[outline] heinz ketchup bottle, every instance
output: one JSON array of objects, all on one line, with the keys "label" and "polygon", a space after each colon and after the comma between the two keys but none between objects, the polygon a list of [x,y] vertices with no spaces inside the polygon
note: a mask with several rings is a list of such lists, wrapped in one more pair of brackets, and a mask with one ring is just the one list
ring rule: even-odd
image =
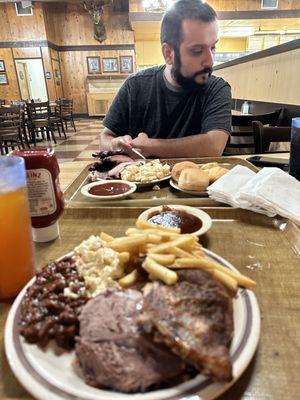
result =
[{"label": "heinz ketchup bottle", "polygon": [[53,240],[59,236],[59,230],[58,219],[62,213],[64,208],[64,201],[62,192],[59,183],[59,166],[53,149],[38,149],[22,149],[14,151],[10,154],[23,157],[25,161],[27,184],[31,218],[33,240],[36,242],[47,242]]}]

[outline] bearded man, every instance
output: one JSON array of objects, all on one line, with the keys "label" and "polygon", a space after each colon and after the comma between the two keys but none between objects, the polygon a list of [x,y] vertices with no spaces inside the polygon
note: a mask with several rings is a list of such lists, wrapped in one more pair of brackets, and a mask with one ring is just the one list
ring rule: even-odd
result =
[{"label": "bearded man", "polygon": [[128,77],[116,96],[103,122],[105,128],[100,136],[101,150],[114,150],[122,148],[129,153],[132,148],[139,149],[147,158],[152,156],[162,158],[217,156],[222,155],[230,134],[231,126],[231,87],[223,79],[212,75],[215,50],[218,39],[218,27],[216,13],[208,4],[198,0],[178,0],[164,15],[161,27],[161,44],[165,65],[143,70]]}]

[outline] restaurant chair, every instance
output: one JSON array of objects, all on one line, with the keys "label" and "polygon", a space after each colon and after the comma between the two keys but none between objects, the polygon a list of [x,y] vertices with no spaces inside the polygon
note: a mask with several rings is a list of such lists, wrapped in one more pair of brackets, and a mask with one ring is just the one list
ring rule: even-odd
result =
[{"label": "restaurant chair", "polygon": [[231,135],[224,151],[224,155],[241,154],[251,154],[255,153],[254,135],[252,123],[254,121],[260,121],[264,125],[275,126],[281,111],[281,110],[280,109],[270,113],[254,115],[232,115],[232,128]]},{"label": "restaurant chair", "polygon": [[10,148],[14,151],[15,147],[21,148],[25,148],[24,140],[29,148],[30,146],[27,137],[23,137],[22,126],[21,127],[22,118],[21,113],[20,106],[14,106],[10,107],[0,107],[0,151],[2,155],[8,154]]},{"label": "restaurant chair", "polygon": [[264,126],[260,121],[252,121],[254,135],[255,153],[260,153],[275,152],[286,151],[289,149],[281,149],[280,151],[280,146],[277,146],[277,150],[273,151],[271,148],[271,144],[275,143],[290,142],[291,136],[291,127]]},{"label": "restaurant chair", "polygon": [[74,121],[73,112],[73,99],[58,99],[57,102],[58,106],[59,104],[60,115],[62,119],[62,120],[65,124],[65,127],[68,132],[68,123],[69,121],[74,130],[76,133],[76,129]]},{"label": "restaurant chair", "polygon": [[40,130],[43,139],[45,140],[45,133],[46,133],[47,140],[51,141],[50,140],[50,136],[56,144],[56,139],[54,133],[53,127],[53,122],[51,122],[51,111],[49,101],[36,103],[32,101],[26,104],[28,115],[28,125],[31,137],[34,144],[36,147],[36,136]]},{"label": "restaurant chair", "polygon": [[61,136],[61,130],[63,134],[65,139],[67,139],[67,136],[65,131],[64,122],[61,116],[60,112],[60,108],[58,104],[56,102],[54,106],[53,102],[50,106],[51,114],[50,119],[52,126],[58,131],[60,138]]}]

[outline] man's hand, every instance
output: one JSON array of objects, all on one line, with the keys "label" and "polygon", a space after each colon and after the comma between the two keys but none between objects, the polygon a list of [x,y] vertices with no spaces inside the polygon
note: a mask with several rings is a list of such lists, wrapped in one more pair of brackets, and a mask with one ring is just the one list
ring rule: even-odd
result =
[{"label": "man's hand", "polygon": [[111,150],[118,150],[122,149],[127,152],[129,150],[133,147],[132,144],[133,141],[131,136],[129,135],[126,135],[122,136],[116,137],[111,140]]},{"label": "man's hand", "polygon": [[138,150],[145,156],[147,157],[151,155],[154,155],[152,151],[151,152],[152,148],[151,144],[153,143],[146,133],[142,132],[136,137],[136,138],[132,140],[131,145]]}]

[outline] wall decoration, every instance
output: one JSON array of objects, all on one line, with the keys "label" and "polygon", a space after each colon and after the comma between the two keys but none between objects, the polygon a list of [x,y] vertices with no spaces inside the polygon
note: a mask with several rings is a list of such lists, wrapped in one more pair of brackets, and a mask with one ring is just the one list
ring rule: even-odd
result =
[{"label": "wall decoration", "polygon": [[61,80],[61,75],[59,70],[55,69],[55,77],[59,80]]},{"label": "wall decoration", "polygon": [[119,72],[118,62],[118,58],[102,58],[103,72]]},{"label": "wall decoration", "polygon": [[110,0],[87,0],[83,2],[84,9],[85,8],[91,16],[93,20],[94,26],[94,38],[100,42],[102,42],[107,38],[106,29],[104,23],[104,7],[108,5],[111,5],[112,1]]},{"label": "wall decoration", "polygon": [[0,73],[0,84],[4,85],[7,84],[8,84],[8,79],[6,73]]},{"label": "wall decoration", "polygon": [[133,56],[120,56],[120,72],[123,73],[133,73]]},{"label": "wall decoration", "polygon": [[87,57],[87,60],[88,74],[100,74],[101,72],[100,61],[100,57],[98,56],[94,56],[96,57]]},{"label": "wall decoration", "polygon": [[0,72],[5,72],[5,64],[4,60],[0,60]]}]

